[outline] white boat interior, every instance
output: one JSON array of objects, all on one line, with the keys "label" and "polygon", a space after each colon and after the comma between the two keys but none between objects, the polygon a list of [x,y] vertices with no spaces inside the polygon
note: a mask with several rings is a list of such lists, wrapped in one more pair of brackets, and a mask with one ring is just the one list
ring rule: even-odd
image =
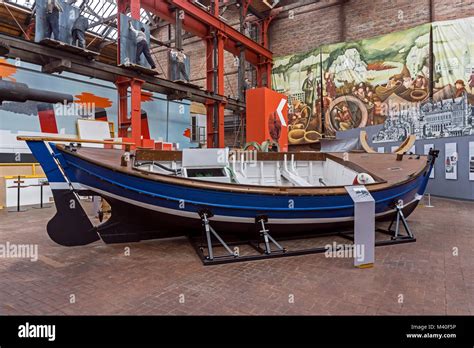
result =
[{"label": "white boat interior", "polygon": [[320,161],[304,160],[295,160],[295,155],[290,153],[284,154],[282,160],[257,160],[249,152],[243,153],[229,153],[229,149],[185,149],[182,153],[182,161],[150,161],[142,163],[136,163],[135,168],[150,173],[164,174],[206,181],[261,186],[314,187],[328,187],[352,185],[355,177],[360,173],[348,167],[329,158]]}]

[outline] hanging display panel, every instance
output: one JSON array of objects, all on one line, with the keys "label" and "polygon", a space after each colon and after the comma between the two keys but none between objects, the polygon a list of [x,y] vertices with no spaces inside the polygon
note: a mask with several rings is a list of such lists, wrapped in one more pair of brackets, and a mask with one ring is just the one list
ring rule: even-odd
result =
[{"label": "hanging display panel", "polygon": [[474,181],[474,142],[469,142],[469,180]]},{"label": "hanging display panel", "polygon": [[[434,144],[425,144],[424,147],[424,155],[428,155],[431,149],[435,149]],[[434,167],[430,174],[429,178],[432,179],[434,179],[435,175],[435,172]]]},{"label": "hanging display panel", "polygon": [[456,143],[446,143],[445,146],[445,178],[449,180],[456,180],[457,178],[457,164],[458,160],[457,145]]}]

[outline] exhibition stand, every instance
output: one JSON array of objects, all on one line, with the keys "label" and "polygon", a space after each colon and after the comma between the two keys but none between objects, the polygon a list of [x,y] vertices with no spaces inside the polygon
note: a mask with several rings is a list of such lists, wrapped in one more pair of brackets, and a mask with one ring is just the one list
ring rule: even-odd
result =
[{"label": "exhibition stand", "polygon": [[[214,216],[210,210],[203,210],[199,212],[202,223],[202,236],[188,236],[189,240],[204,265],[211,265],[238,262],[321,253],[326,253],[326,257],[338,257],[339,252],[343,253],[343,257],[354,256],[354,266],[360,268],[368,268],[373,267],[375,258],[374,253],[374,247],[392,245],[417,241],[410,229],[402,211],[403,207],[402,202],[398,202],[394,208],[397,212],[387,228],[375,227],[375,202],[365,186],[347,186],[347,190],[354,202],[354,226],[353,230],[325,233],[314,235],[296,235],[278,238],[271,234],[268,224],[268,217],[264,215],[256,216],[255,221],[255,234],[253,238],[243,238],[218,232],[213,228],[210,219]],[[336,240],[331,240],[332,244],[326,243],[330,237],[339,237],[353,242],[349,244],[336,244]],[[390,239],[376,238],[376,233],[390,236]],[[304,242],[305,246],[310,243],[314,246],[304,247],[298,247],[296,242]],[[408,235],[401,235],[401,224],[405,229]],[[283,246],[284,242],[297,245],[295,247]],[[321,247],[321,241],[327,244]],[[395,229],[391,228],[395,223]]]}]

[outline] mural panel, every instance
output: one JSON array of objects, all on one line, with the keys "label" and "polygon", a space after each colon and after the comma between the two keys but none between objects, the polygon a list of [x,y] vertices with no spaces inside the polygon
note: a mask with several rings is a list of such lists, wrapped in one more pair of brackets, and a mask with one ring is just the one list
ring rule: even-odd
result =
[{"label": "mural panel", "polygon": [[353,42],[328,45],[321,47],[323,75],[323,92],[324,104],[329,106],[325,110],[325,123],[328,135],[335,135],[336,131],[342,131],[353,128],[358,128],[385,123],[390,116],[394,116],[409,105],[419,103],[427,98],[429,83],[429,25],[423,25],[411,29],[373,38]]},{"label": "mural panel", "polygon": [[373,141],[386,141],[401,140],[407,134],[415,134],[418,139],[426,139],[474,134],[474,129],[472,120],[474,113],[474,101],[473,97],[474,77],[474,18],[468,18],[451,21],[437,22],[432,24],[433,36],[433,98],[420,101],[420,103],[407,106],[393,112],[389,110],[389,116],[382,129]]},{"label": "mural panel", "polygon": [[[276,59],[273,75],[274,88],[289,95],[293,106],[290,115],[293,119],[291,133],[290,144],[307,143],[306,131],[313,130],[331,137],[338,131],[383,124],[382,129],[372,138],[375,143],[401,141],[411,134],[415,134],[418,139],[424,139],[474,134],[474,17],[464,19],[428,24],[378,37],[352,42],[345,42],[322,46],[310,52]],[[309,67],[315,76],[316,88],[314,93],[305,94],[305,77],[310,76]],[[430,27],[433,31],[433,65],[430,69]],[[310,122],[306,122],[308,111],[312,109]],[[433,72],[432,92],[430,78],[430,70]]]},{"label": "mural panel", "polygon": [[474,129],[472,119],[474,108],[473,90],[474,82],[474,17],[452,21],[438,22],[433,23],[433,57],[434,65],[433,88],[433,100],[426,99],[411,105],[404,105],[398,110],[389,110],[389,115],[382,130],[374,138],[374,142],[402,140],[407,134],[415,134],[418,139],[424,139],[474,134]]},{"label": "mural panel", "polygon": [[317,142],[321,137],[322,128],[321,117],[322,112],[321,101],[321,84],[320,53],[319,48],[303,54],[289,56],[276,59],[272,76],[272,80],[273,88],[277,91],[286,94],[289,100],[288,129],[288,139],[290,145],[309,143]]}]

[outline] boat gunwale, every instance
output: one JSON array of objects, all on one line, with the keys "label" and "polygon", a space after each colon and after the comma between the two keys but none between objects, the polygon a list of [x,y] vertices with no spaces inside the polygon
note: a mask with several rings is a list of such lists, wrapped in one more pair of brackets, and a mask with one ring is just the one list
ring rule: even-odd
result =
[{"label": "boat gunwale", "polygon": [[[372,176],[377,183],[384,183],[387,181],[374,173],[350,161],[346,161],[330,153],[312,152],[301,152],[297,153],[285,152],[257,152],[256,161],[265,161],[269,162],[274,161],[284,161],[286,155],[290,155],[296,161],[325,161],[328,159],[332,160],[343,166],[358,172],[364,172]],[[180,151],[166,151],[158,150],[140,149],[135,152],[135,159],[139,161],[142,159],[148,161],[154,161],[158,162],[163,161],[177,161],[181,159],[179,157]],[[149,172],[132,166],[133,170],[141,171],[148,174],[161,174],[159,173]],[[157,153],[163,158],[146,156],[146,155],[151,153],[156,155]],[[264,187],[280,188],[282,186],[269,185]],[[326,188],[338,187],[342,187],[342,185],[336,186],[329,186]],[[260,186],[258,185],[247,185],[250,186]],[[315,157],[317,158],[311,158],[311,156]]]},{"label": "boat gunwale", "polygon": [[[287,196],[289,195],[304,196],[312,196],[316,195],[323,196],[342,195],[347,193],[345,186],[352,186],[346,185],[326,187],[319,186],[311,187],[300,187],[290,186],[286,187],[278,186],[264,186],[223,183],[189,179],[190,178],[175,177],[159,173],[152,173],[128,167],[124,169],[119,166],[113,166],[80,154],[78,151],[73,152],[67,150],[65,144],[54,144],[59,151],[112,171],[153,181],[207,190],[231,192],[236,193],[275,195]],[[365,185],[370,192],[375,192],[400,186],[416,179],[429,167],[429,160],[426,164],[417,172],[408,176],[406,179],[389,185],[387,181],[373,183]],[[344,160],[330,153],[325,153],[325,155],[338,162]],[[350,161],[344,161],[352,164],[367,172],[365,169]]]}]

